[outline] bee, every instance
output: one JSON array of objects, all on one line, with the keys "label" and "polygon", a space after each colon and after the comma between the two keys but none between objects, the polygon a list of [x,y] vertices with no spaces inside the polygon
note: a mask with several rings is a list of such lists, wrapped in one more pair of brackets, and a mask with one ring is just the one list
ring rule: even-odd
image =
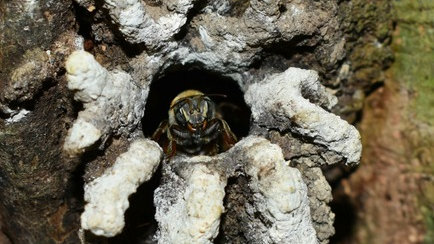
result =
[{"label": "bee", "polygon": [[157,129],[153,134],[152,139],[158,142],[163,149],[167,157],[171,158],[178,152],[188,155],[214,155],[227,150],[233,146],[238,140],[231,130],[227,122],[222,119],[216,111],[216,105],[208,96],[197,90],[187,90],[177,95],[171,103],[168,113],[168,120],[162,121]]}]

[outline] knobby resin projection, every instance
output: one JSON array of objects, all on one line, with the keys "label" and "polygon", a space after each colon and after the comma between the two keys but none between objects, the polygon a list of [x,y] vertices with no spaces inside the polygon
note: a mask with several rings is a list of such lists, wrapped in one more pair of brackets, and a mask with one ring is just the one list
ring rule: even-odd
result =
[{"label": "knobby resin projection", "polygon": [[[98,149],[103,151],[115,146],[107,142],[113,137],[125,138],[129,145],[104,172],[85,183],[85,210],[81,217],[81,228],[100,236],[111,237],[121,234],[125,226],[124,214],[130,205],[128,198],[144,182],[150,179],[161,164],[161,182],[154,194],[156,229],[149,237],[159,243],[222,243],[237,239],[249,243],[326,243],[334,231],[332,226],[333,216],[327,204],[331,199],[330,189],[319,167],[323,165],[336,163],[357,164],[361,153],[360,135],[355,128],[329,111],[337,102],[337,98],[321,84],[317,71],[290,67],[293,62],[284,62],[285,57],[275,56],[276,63],[267,58],[273,55],[273,49],[284,44],[295,49],[300,37],[308,38],[317,45],[314,51],[327,65],[334,66],[343,57],[345,40],[338,27],[339,22],[333,11],[323,11],[337,8],[335,2],[323,2],[310,6],[294,2],[282,4],[278,1],[267,2],[253,1],[234,12],[229,1],[218,1],[207,6],[196,6],[194,1],[180,0],[151,5],[142,1],[104,1],[102,14],[108,14],[118,28],[119,35],[128,43],[141,47],[128,60],[128,69],[113,66],[106,68],[99,64],[91,54],[81,51],[73,52],[66,62],[69,89],[74,93],[74,99],[83,105],[64,143],[64,149],[70,156],[79,156],[86,152]],[[203,108],[201,101],[207,100],[203,94],[193,92],[198,99],[183,95],[174,101],[174,116],[181,114],[182,118],[190,121],[182,127],[170,121],[160,128],[168,142],[162,142],[163,148],[151,139],[144,136],[140,127],[152,83],[176,69],[188,69],[193,67],[212,72],[230,79],[240,87],[252,116],[248,135],[235,139],[224,119],[198,120],[204,111],[191,115],[185,106],[197,103]],[[195,150],[183,144],[202,129],[206,138],[211,135],[220,137],[217,150],[202,156],[202,148]],[[92,1],[76,1],[81,6],[91,10]],[[273,135],[277,133],[280,139],[278,144]],[[164,159],[163,149],[171,156]],[[179,150],[187,153],[173,153]]]}]

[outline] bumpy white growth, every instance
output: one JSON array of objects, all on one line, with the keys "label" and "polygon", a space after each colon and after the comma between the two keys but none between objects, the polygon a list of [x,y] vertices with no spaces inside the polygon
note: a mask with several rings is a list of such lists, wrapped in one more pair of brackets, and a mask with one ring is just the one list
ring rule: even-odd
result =
[{"label": "bumpy white growth", "polygon": [[66,62],[66,66],[68,82],[68,89],[75,91],[74,97],[76,101],[81,101],[86,104],[91,102],[95,100],[101,96],[102,91],[106,85],[108,73],[106,69],[101,66],[94,58],[91,54],[83,51],[76,51],[71,54]]},{"label": "bumpy white growth", "polygon": [[[283,5],[289,10],[293,8],[300,9],[306,8],[305,4],[299,1],[286,1],[282,6],[282,1],[273,0],[269,1],[250,1],[245,12],[236,18],[227,12],[235,9],[232,1],[222,0],[208,2],[207,6],[194,16],[188,26],[189,33],[198,33],[186,38],[186,42],[179,42],[173,38],[179,31],[179,27],[185,25],[186,16],[194,4],[195,0],[177,0],[157,1],[161,6],[150,6],[144,1],[135,0],[123,1],[106,0],[104,5],[128,42],[145,44],[148,51],[142,53],[131,60],[130,64],[134,69],[133,73],[142,75],[147,82],[152,81],[155,75],[160,75],[167,68],[181,64],[186,65],[192,64],[217,73],[234,76],[244,72],[249,80],[236,80],[241,84],[250,83],[250,76],[256,76],[255,72],[250,73],[250,67],[262,54],[264,46],[271,47],[275,44],[288,42],[295,36],[314,36],[321,32],[322,38],[327,39],[327,48],[321,49],[326,53],[336,53],[332,56],[342,57],[345,49],[340,45],[334,46],[329,38],[336,35],[324,34],[332,31],[331,26],[336,26],[338,32],[337,18],[332,11],[325,11],[323,7],[309,7],[309,11],[305,11],[294,17],[291,11],[279,11]],[[333,1],[322,3],[326,8],[337,8],[337,4]],[[89,7],[89,0],[78,0],[83,7]]]},{"label": "bumpy white growth", "polygon": [[269,232],[264,234],[261,238],[263,243],[271,243],[294,244],[298,243],[311,244],[317,243],[316,233],[312,225],[306,186],[303,181],[300,173],[297,169],[289,167],[289,163],[284,160],[281,148],[262,138],[255,138],[251,137],[241,141],[237,147],[243,147],[246,173],[251,177],[251,181],[250,186],[254,193],[255,208],[271,225]]},{"label": "bumpy white growth", "polygon": [[[339,35],[338,20],[333,11],[313,7],[306,11],[305,4],[295,1],[285,2],[286,11],[279,11],[282,2],[277,0],[261,1],[253,0],[239,18],[228,17],[231,1],[214,1],[194,17],[189,26],[189,33],[199,33],[197,37],[186,38],[186,42],[176,42],[173,37],[186,22],[187,13],[192,8],[194,0],[175,0],[161,1],[162,6],[151,6],[140,0],[105,0],[104,7],[128,42],[146,44],[147,51],[131,59],[132,74],[145,84],[174,64],[200,64],[204,69],[235,77],[243,90],[247,91],[245,97],[252,110],[255,123],[294,131],[310,138],[345,157],[348,163],[358,162],[361,149],[359,135],[354,128],[322,108],[331,108],[336,102],[336,98],[328,93],[320,84],[316,72],[290,68],[284,73],[268,77],[261,83],[247,86],[255,81],[256,73],[250,71],[251,64],[261,55],[264,46],[272,47],[292,40],[294,36],[316,36],[325,43],[335,43],[328,46],[320,44],[330,56],[341,57],[344,51],[342,44],[328,38]],[[264,139],[250,137],[242,140],[229,151],[212,159],[221,162],[234,162],[233,158],[241,159],[246,172],[251,178],[251,188],[255,192],[252,212],[248,230],[257,231],[256,224],[262,230],[257,236],[265,243],[316,243],[315,232],[312,227],[305,185],[301,180],[300,173],[284,162],[281,150]],[[67,65],[70,88],[76,92],[75,99],[83,102],[85,110],[80,113],[65,142],[65,149],[71,153],[80,153],[99,141],[104,141],[109,134],[133,129],[141,119],[148,90],[136,87],[130,76],[120,71],[109,72],[102,67],[88,54],[83,52],[72,55]],[[155,200],[157,211],[156,218],[159,223],[159,243],[211,243],[217,234],[220,217],[223,207],[224,189],[227,180],[220,169],[215,171],[206,165],[210,158],[196,157],[187,159],[182,168],[189,168],[189,173],[180,177],[172,171],[166,172],[171,178],[157,189]],[[123,214],[128,204],[126,194],[119,198],[119,186],[126,182],[140,182],[134,172],[109,174],[125,156],[121,155],[112,169],[86,187],[86,198],[89,202],[82,217],[83,227],[107,236],[115,235],[123,226]],[[91,0],[76,0],[87,8],[95,3]],[[320,6],[337,9],[336,2],[330,1]],[[119,182],[114,190],[109,188],[111,181]],[[135,191],[136,185],[131,183],[130,191]],[[261,218],[255,217],[254,213],[261,213]],[[152,154],[151,150],[142,156]],[[332,65],[337,59],[331,58]]]},{"label": "bumpy white growth", "polygon": [[124,212],[129,206],[128,197],[135,192],[138,186],[151,178],[160,163],[162,152],[160,148],[155,142],[145,139],[140,139],[132,143],[128,151],[118,157],[114,165],[110,168],[100,177],[91,182],[85,186],[85,194],[84,198],[87,203],[84,211],[81,217],[81,225],[83,229],[90,230],[95,234],[104,236],[111,237],[121,232],[124,226]]},{"label": "bumpy white growth", "polygon": [[289,129],[304,136],[314,139],[314,142],[326,146],[328,149],[337,153],[345,158],[347,164],[358,163],[361,155],[361,143],[359,133],[354,126],[349,124],[335,115],[326,111],[312,102],[316,102],[322,106],[330,108],[335,104],[336,98],[327,92],[320,84],[318,80],[318,76],[315,71],[293,68],[289,68],[285,72],[269,76],[259,83],[253,84],[249,87],[245,94],[246,101],[251,107],[253,119],[260,124],[280,124],[281,129]]},{"label": "bumpy white growth", "polygon": [[101,136],[102,132],[93,125],[93,124],[86,121],[80,118],[74,122],[73,126],[70,130],[70,132],[64,145],[64,149],[72,155],[77,154],[81,152],[85,149],[93,145]]},{"label": "bumpy white growth", "polygon": [[10,110],[10,109],[8,110],[12,112],[11,115],[11,117],[5,120],[5,124],[9,124],[18,122],[20,121],[27,116],[30,112],[29,110],[23,109],[22,109],[18,111]]},{"label": "bumpy white growth", "polygon": [[102,143],[112,133],[121,133],[128,132],[138,124],[143,115],[145,103],[149,88],[143,89],[135,84],[130,75],[121,71],[108,71],[97,62],[92,55],[84,51],[75,51],[70,56],[66,62],[66,66],[68,82],[68,88],[75,92],[74,96],[75,100],[82,102],[85,110],[80,112],[73,126],[69,131],[64,144],[64,150],[73,155],[81,153],[101,139]]},{"label": "bumpy white growth", "polygon": [[[177,192],[175,197],[176,201],[174,202],[166,198],[160,198],[157,207],[156,219],[159,223],[159,228],[158,243],[165,244],[187,244],[191,243],[202,244],[214,243],[211,241],[217,236],[220,222],[220,217],[224,209],[223,204],[223,200],[225,193],[226,179],[215,172],[210,171],[204,164],[196,164],[190,160],[188,163],[193,163],[188,166],[189,170],[188,174],[185,174],[186,178],[182,182],[183,187],[176,186],[184,191]],[[156,194],[160,192],[165,190],[159,187]]]},{"label": "bumpy white growth", "polygon": [[[107,0],[105,5],[109,10],[113,20],[119,24],[120,30],[124,35],[126,39],[132,43],[144,43],[151,47],[156,47],[160,46],[174,36],[186,22],[188,10],[193,6],[193,0],[177,0],[175,3],[163,3],[167,6],[163,6],[164,9],[170,4],[170,8],[174,9],[173,13],[168,11],[166,16],[159,13],[155,14],[159,16],[155,19],[148,13],[153,8],[147,8],[143,1],[137,0],[120,1],[118,0]],[[158,12],[164,12],[162,8]]]},{"label": "bumpy white growth", "polygon": [[[254,201],[253,205],[255,209],[250,215],[255,216],[260,213],[267,224],[259,225],[255,237],[255,243],[272,243],[295,244],[301,243],[312,244],[317,243],[316,233],[312,224],[306,186],[302,180],[300,172],[296,169],[289,167],[288,162],[285,162],[281,149],[264,138],[254,137],[247,137],[240,141],[229,151],[214,158],[202,156],[177,159],[173,164],[179,165],[176,175],[170,168],[169,180],[157,189],[154,200],[157,208],[156,217],[159,224],[159,232],[157,236],[159,243],[169,244],[176,243],[211,243],[218,233],[220,218],[223,208],[224,189],[227,183],[227,176],[222,173],[229,169],[215,170],[215,167],[230,167],[229,171],[236,169],[238,163],[244,165],[245,173],[251,177],[250,186],[253,192]],[[250,237],[246,236],[248,242]]]}]

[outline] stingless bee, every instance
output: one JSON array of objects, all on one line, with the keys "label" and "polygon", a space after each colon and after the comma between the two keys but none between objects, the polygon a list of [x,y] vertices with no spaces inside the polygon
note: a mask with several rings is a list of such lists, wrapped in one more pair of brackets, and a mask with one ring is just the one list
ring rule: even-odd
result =
[{"label": "stingless bee", "polygon": [[178,151],[188,155],[214,155],[218,153],[226,151],[236,143],[237,139],[230,129],[228,124],[222,119],[221,119],[216,111],[216,105],[208,96],[197,90],[187,90],[177,95],[171,102],[168,114],[170,119],[162,121],[152,136],[153,140],[157,141],[163,149],[167,157],[173,157]]}]

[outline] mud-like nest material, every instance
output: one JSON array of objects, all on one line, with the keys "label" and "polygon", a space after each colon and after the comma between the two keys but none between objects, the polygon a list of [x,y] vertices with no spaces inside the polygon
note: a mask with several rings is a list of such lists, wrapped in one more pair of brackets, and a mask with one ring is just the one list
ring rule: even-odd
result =
[{"label": "mud-like nest material", "polygon": [[[162,182],[155,193],[156,220],[158,224],[155,239],[158,243],[233,243],[239,241],[249,243],[326,243],[334,231],[332,225],[334,216],[327,204],[331,199],[331,190],[319,167],[323,165],[336,163],[357,164],[361,153],[360,135],[355,128],[328,111],[337,103],[336,97],[322,85],[316,71],[290,67],[300,65],[315,57],[322,67],[334,67],[344,54],[343,46],[345,42],[339,30],[336,2],[300,1],[213,1],[204,6],[204,2],[188,0],[154,2],[134,0],[124,1],[105,1],[103,5],[83,0],[76,3],[92,12],[98,5],[112,22],[110,26],[137,51],[128,61],[128,70],[117,67],[104,68],[88,52],[76,51],[70,56],[66,64],[69,88],[75,93],[74,98],[83,104],[83,109],[69,131],[64,146],[65,151],[75,156],[98,147],[104,149],[109,138],[116,136],[128,138],[131,143],[128,151],[118,157],[112,166],[94,180],[87,183],[85,189],[86,208],[82,216],[82,228],[107,237],[118,235],[124,227],[124,214],[129,205],[128,198],[140,184],[151,178],[161,161],[162,156],[159,146],[141,135],[141,124],[151,84],[170,72],[188,67],[194,67],[228,78],[238,85],[251,112],[250,134],[243,138],[230,150],[214,157],[176,157],[170,162],[164,161],[162,167]],[[94,23],[95,39],[111,38],[96,30],[105,27],[100,23]],[[299,49],[308,50],[304,58],[297,53]]]}]

